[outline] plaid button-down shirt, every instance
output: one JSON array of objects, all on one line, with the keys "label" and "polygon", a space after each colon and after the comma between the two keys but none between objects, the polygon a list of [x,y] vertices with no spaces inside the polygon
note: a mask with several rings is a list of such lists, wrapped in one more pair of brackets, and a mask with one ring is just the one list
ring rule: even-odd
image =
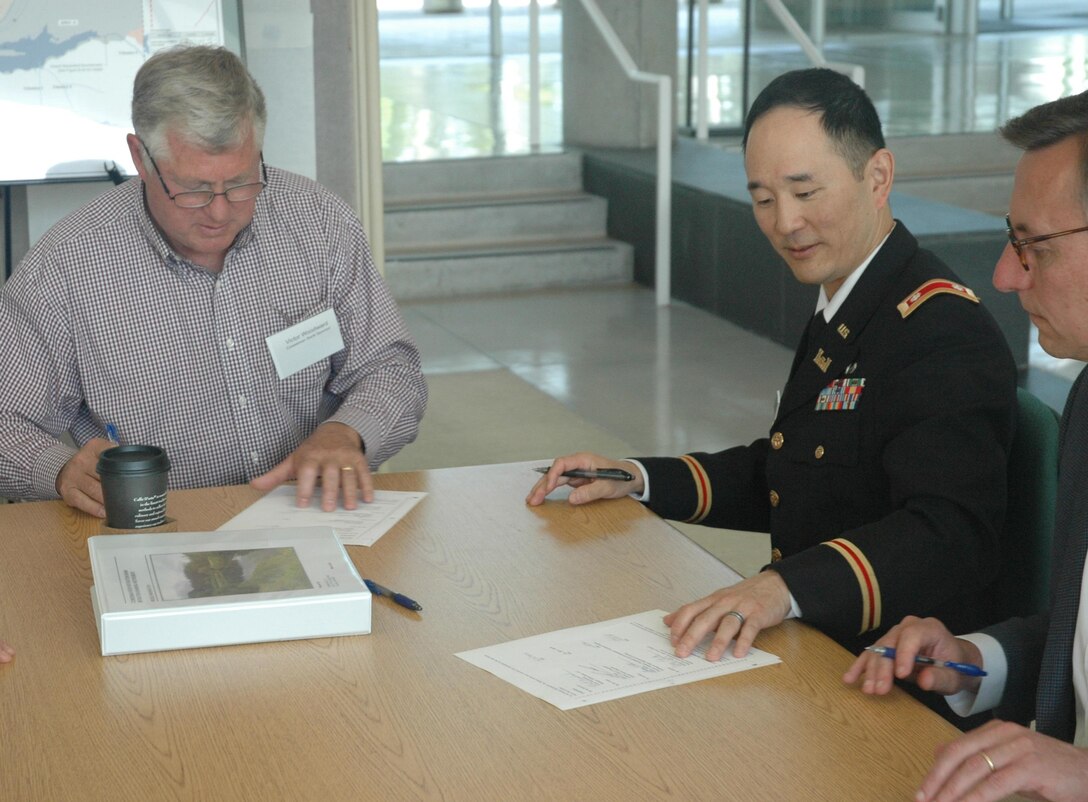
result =
[{"label": "plaid button-down shirt", "polygon": [[[176,256],[146,212],[142,182],[136,178],[110,190],[54,226],[29,253],[0,294],[0,495],[27,498],[54,498],[56,475],[75,451],[56,438],[68,431],[78,444],[104,435],[107,422],[116,425],[122,442],[159,445],[171,459],[170,487],[240,484],[276,466],[325,420],[345,422],[360,433],[373,468],[415,439],[427,397],[418,352],[372,260],[359,219],[339,198],[306,178],[269,167],[267,187],[257,199],[252,223],[237,236],[218,275]],[[264,338],[333,308],[346,347],[281,381]]]}]

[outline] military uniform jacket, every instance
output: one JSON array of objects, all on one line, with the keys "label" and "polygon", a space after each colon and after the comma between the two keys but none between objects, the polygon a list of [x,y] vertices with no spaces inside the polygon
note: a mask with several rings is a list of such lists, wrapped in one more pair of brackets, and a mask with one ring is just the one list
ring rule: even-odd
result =
[{"label": "military uniform jacket", "polygon": [[783,576],[805,619],[855,651],[908,614],[940,616],[955,632],[988,624],[978,599],[999,570],[998,544],[1006,503],[1006,467],[1015,419],[1015,366],[1007,345],[992,316],[933,253],[924,251],[900,221],[831,321],[802,337],[769,437],[721,452],[642,460],[650,479],[650,507],[663,517],[729,528],[770,532],[775,570]]},{"label": "military uniform jacket", "polygon": [[1008,672],[1001,702],[995,712],[998,717],[1026,724],[1034,718],[1038,732],[1072,742],[1076,728],[1076,699],[1072,676],[1074,643],[1088,542],[1088,463],[1088,373],[1088,367],[1079,376],[1068,397],[1059,432],[1059,481],[1055,514],[1049,609],[1046,613],[1007,621],[985,630],[999,641],[1006,655]]}]

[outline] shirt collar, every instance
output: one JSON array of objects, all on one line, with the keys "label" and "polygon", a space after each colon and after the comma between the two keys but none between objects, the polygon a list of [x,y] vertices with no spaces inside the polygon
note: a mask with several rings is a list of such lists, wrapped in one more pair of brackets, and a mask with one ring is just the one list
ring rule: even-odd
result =
[{"label": "shirt collar", "polygon": [[894,224],[892,228],[856,269],[849,274],[841,286],[835,293],[832,299],[828,299],[823,285],[820,286],[816,309],[816,314],[823,313],[825,322],[832,320],[853,289],[872,260],[883,246],[894,229]]}]

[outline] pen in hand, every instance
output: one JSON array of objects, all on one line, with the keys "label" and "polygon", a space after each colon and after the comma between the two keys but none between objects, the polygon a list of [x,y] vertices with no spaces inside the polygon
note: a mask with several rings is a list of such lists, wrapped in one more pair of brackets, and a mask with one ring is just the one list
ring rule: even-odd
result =
[{"label": "pen in hand", "polygon": [[422,607],[419,603],[404,595],[393,591],[369,579],[363,579],[364,582],[372,594],[389,598],[398,605],[414,611],[421,611]]},{"label": "pen in hand", "polygon": [[[631,481],[635,478],[631,473],[620,469],[606,469],[590,470],[572,469],[562,473],[561,476],[569,478],[598,479],[603,479],[619,481]],[[538,467],[533,469],[540,473],[546,473],[551,469],[548,467]]]},{"label": "pen in hand", "polygon": [[116,426],[112,423],[106,423],[105,428],[107,439],[116,445],[120,444],[119,437]]},{"label": "pen in hand", "polygon": [[[970,664],[947,661],[921,655],[917,655],[914,660],[916,664],[929,665],[950,669],[967,676],[982,677],[987,676],[987,672],[978,666]],[[897,655],[895,647],[869,646],[864,649],[891,659]]]}]

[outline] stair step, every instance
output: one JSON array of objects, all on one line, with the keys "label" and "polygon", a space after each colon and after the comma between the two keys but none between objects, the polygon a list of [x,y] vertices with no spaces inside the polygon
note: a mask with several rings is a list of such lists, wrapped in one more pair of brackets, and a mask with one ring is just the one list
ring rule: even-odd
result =
[{"label": "stair step", "polygon": [[383,169],[385,204],[386,280],[396,298],[403,300],[570,286],[628,283],[633,280],[633,247],[607,238],[607,200],[583,193],[581,153],[568,153],[386,164]]},{"label": "stair step", "polygon": [[442,247],[452,248],[475,243],[530,243],[553,240],[560,237],[579,239],[604,237],[606,231],[607,201],[599,197],[583,194],[565,194],[541,199],[524,199],[501,202],[459,202],[387,209],[384,217],[386,246],[388,251]]},{"label": "stair step", "polygon": [[576,193],[582,190],[582,162],[580,153],[564,153],[484,158],[435,160],[423,162],[396,162],[383,164],[383,195],[387,206],[428,203],[459,198],[492,198],[528,196],[540,193]]},{"label": "stair step", "polygon": [[387,256],[386,279],[395,298],[402,300],[567,286],[629,283],[633,278],[633,249],[629,244],[610,240],[599,240],[594,242],[554,243],[546,246],[481,248],[439,253],[422,253]]}]

